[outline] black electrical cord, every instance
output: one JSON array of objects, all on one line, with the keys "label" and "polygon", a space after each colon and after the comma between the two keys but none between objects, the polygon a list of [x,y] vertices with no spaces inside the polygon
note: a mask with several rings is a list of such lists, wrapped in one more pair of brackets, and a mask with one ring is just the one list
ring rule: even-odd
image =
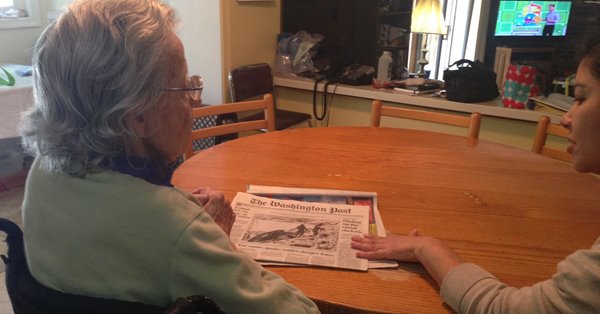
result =
[{"label": "black electrical cord", "polygon": [[319,121],[322,121],[325,115],[324,113],[322,119],[317,113],[316,103],[317,91],[318,83],[319,83],[325,79],[325,77],[324,76],[314,80],[315,81],[313,91],[313,114],[315,118]]},{"label": "black electrical cord", "polygon": [[328,86],[333,83],[339,83],[339,79],[331,79],[326,81],[324,85],[323,98],[323,107],[322,116],[317,113],[316,99],[318,83],[319,83],[325,79],[324,77],[316,80],[314,85],[313,92],[313,114],[316,120],[320,121],[324,120],[327,114],[327,102]]}]

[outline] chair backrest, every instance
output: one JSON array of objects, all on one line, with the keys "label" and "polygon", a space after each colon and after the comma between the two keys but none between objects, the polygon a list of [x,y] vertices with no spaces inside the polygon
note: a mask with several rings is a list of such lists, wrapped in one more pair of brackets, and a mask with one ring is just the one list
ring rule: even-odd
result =
[{"label": "chair backrest", "polygon": [[478,139],[481,122],[481,114],[474,112],[469,117],[450,114],[401,108],[389,106],[383,106],[381,100],[374,100],[372,103],[371,122],[371,126],[380,126],[382,116],[410,119],[433,122],[457,126],[464,127],[468,129],[467,137],[473,139]]},{"label": "chair backrest", "polygon": [[260,131],[265,129],[270,132],[275,130],[275,124],[273,98],[271,94],[264,94],[262,99],[201,107],[192,109],[192,117],[195,119],[202,117],[208,116],[259,110],[264,110],[264,119],[248,121],[241,121],[199,129],[193,130],[190,135],[190,139],[185,152],[185,159],[192,157],[195,153],[192,143],[196,140],[209,137],[229,134],[256,130]]},{"label": "chair backrest", "polygon": [[572,162],[572,156],[566,150],[560,150],[546,146],[547,138],[549,134],[558,137],[567,138],[569,131],[568,129],[559,124],[553,124],[548,116],[541,116],[538,120],[536,131],[532,147],[533,152],[563,161]]},{"label": "chair backrest", "polygon": [[249,99],[250,98],[263,95],[269,93],[273,94],[273,79],[270,66],[265,63],[258,63],[235,68],[229,72],[228,76],[231,98],[233,102],[237,102]]},{"label": "chair backrest", "polygon": [[44,286],[37,282],[28,269],[24,252],[23,234],[19,226],[7,219],[0,217],[0,230],[7,234],[6,241],[8,248],[7,256],[1,256],[6,266],[6,288],[15,314],[68,313],[145,313],[196,314],[200,308],[202,313],[222,313],[216,304],[211,300],[202,296],[193,296],[183,299],[179,299],[169,308],[164,308],[149,304],[111,299],[107,299],[64,293]]}]

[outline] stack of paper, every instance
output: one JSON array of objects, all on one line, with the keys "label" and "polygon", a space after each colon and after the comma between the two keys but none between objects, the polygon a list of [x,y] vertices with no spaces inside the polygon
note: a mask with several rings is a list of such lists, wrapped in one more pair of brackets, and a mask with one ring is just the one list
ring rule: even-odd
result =
[{"label": "stack of paper", "polygon": [[573,97],[570,97],[560,93],[550,93],[547,97],[541,96],[530,97],[531,101],[528,108],[533,110],[545,112],[557,115],[562,115],[570,109],[574,99]]},{"label": "stack of paper", "polygon": [[441,91],[444,87],[444,83],[441,81],[428,79],[418,78],[416,79],[409,79],[400,82],[405,84],[400,84],[393,89],[396,91],[403,92],[417,95],[418,94],[428,94],[437,92]]}]

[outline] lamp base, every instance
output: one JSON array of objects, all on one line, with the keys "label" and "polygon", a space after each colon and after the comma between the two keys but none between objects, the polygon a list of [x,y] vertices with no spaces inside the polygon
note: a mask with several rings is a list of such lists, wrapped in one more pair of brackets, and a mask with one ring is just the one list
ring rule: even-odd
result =
[{"label": "lamp base", "polygon": [[417,76],[420,77],[425,77],[425,66],[429,63],[427,59],[426,58],[427,50],[421,50],[422,55],[421,59],[418,60],[417,63],[419,66],[419,71],[418,69]]},{"label": "lamp base", "polygon": [[424,33],[421,38],[422,42],[422,46],[420,51],[421,53],[421,59],[418,60],[417,63],[419,65],[419,69],[417,73],[418,78],[419,77],[425,77],[425,66],[429,63],[426,57],[426,56],[428,52],[428,34]]}]

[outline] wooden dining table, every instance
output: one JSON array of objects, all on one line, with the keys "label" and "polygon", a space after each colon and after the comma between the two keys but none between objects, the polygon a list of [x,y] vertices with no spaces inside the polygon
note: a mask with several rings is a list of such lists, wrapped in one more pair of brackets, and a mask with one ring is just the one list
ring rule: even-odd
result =
[{"label": "wooden dining table", "polygon": [[[231,200],[237,192],[244,192],[249,184],[295,187],[369,191],[377,192],[379,209],[386,231],[397,234],[406,234],[416,227],[422,235],[433,236],[444,240],[467,261],[480,265],[511,286],[524,287],[549,278],[555,273],[557,263],[576,250],[589,248],[600,234],[600,178],[576,172],[570,164],[526,151],[481,140],[471,140],[460,136],[397,128],[355,127],[323,127],[294,129],[244,137],[206,149],[182,164],[174,173],[173,182],[175,186],[190,191],[199,187],[208,187],[222,191]],[[396,269],[370,269],[366,272],[328,268],[268,266],[272,270],[297,287],[317,303],[324,313],[442,313],[453,312],[439,297],[439,287],[419,263],[400,263]]]}]

